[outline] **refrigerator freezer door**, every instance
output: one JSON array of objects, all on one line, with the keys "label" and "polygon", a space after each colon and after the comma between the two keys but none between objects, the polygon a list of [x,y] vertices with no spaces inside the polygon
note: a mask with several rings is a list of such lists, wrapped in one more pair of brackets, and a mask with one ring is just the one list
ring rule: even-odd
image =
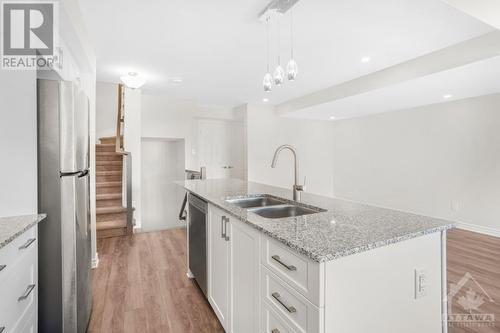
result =
[{"label": "refrigerator freezer door", "polygon": [[75,178],[76,186],[76,196],[75,200],[76,210],[76,272],[77,294],[77,332],[82,333],[86,332],[90,317],[92,300],[91,283],[91,239],[90,222],[89,173],[82,173],[82,175]]},{"label": "refrigerator freezer door", "polygon": [[75,118],[74,95],[74,88],[72,82],[59,81],[59,121],[60,127],[59,131],[60,139],[60,172],[72,172],[82,170],[77,168],[75,157],[76,155],[75,146]]},{"label": "refrigerator freezer door", "polygon": [[77,170],[86,170],[89,166],[89,158],[88,160],[89,152],[89,102],[87,97],[82,90],[75,86],[74,99],[74,110],[75,146],[75,162]]}]

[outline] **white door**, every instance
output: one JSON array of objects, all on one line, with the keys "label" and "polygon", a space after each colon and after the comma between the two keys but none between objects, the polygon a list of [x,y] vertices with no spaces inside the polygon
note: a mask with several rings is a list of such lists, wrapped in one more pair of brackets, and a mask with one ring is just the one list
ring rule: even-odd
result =
[{"label": "white door", "polygon": [[253,333],[259,331],[259,292],[260,274],[259,255],[260,241],[259,233],[255,230],[234,219],[231,219],[230,238],[230,246],[231,250],[230,254],[231,288],[231,299],[230,303],[232,308],[231,325],[230,333]]},{"label": "white door", "polygon": [[229,239],[226,239],[225,234],[229,235],[230,229],[230,225],[227,221],[227,216],[220,211],[210,206],[209,231],[209,238],[208,247],[209,251],[208,256],[208,299],[218,318],[225,330],[228,331],[229,317]]},{"label": "white door", "polygon": [[142,152],[141,174],[142,222],[142,231],[151,231],[167,229],[175,227],[182,226],[178,219],[178,215],[184,195],[184,191],[172,182],[184,179],[184,140],[150,139],[143,139],[141,144]]},{"label": "white door", "polygon": [[244,150],[242,146],[243,142],[243,133],[237,125],[236,127],[235,122],[222,120],[214,120],[198,119],[197,138],[197,152],[199,165],[206,167],[207,173],[207,178],[229,178],[239,174],[243,164]]}]

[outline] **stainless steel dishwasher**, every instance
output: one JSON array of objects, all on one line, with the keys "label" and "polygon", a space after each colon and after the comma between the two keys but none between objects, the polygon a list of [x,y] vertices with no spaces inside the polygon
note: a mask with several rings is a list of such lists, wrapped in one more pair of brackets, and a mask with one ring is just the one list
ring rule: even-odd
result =
[{"label": "stainless steel dishwasher", "polygon": [[207,202],[196,196],[190,193],[188,196],[189,209],[188,218],[189,268],[195,279],[198,285],[205,295],[207,295],[207,217],[208,207]]}]

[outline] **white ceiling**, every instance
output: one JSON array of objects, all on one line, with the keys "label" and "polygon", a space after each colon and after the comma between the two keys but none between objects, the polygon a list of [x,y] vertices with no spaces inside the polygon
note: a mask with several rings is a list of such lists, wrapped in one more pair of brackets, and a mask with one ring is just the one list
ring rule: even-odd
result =
[{"label": "white ceiling", "polygon": [[377,113],[400,110],[426,105],[447,102],[455,100],[495,93],[500,91],[500,56],[458,67],[386,87],[319,105],[288,114],[289,117],[328,120],[334,115],[335,120],[362,116]]},{"label": "white ceiling", "polygon": [[[272,104],[277,104],[408,60],[480,35],[494,29],[438,0],[380,0],[376,1],[356,0],[302,0],[295,6],[294,17],[296,34],[295,46],[296,59],[299,65],[299,77],[296,81],[277,88],[269,94],[263,93],[261,83],[265,68],[265,28],[256,16],[267,4],[268,0],[151,0],[147,1],[127,0],[80,0],[83,12],[91,37],[95,41],[98,69],[98,81],[118,82],[119,76],[129,71],[137,71],[149,80],[142,91],[153,94],[161,94],[176,98],[193,100],[201,104],[227,106],[259,102],[267,96]],[[282,23],[282,63],[288,60],[287,16]],[[167,80],[172,77],[182,77],[184,82],[176,85]],[[273,50],[272,66],[276,66],[277,46]],[[364,55],[373,59],[366,64],[359,62]]]}]

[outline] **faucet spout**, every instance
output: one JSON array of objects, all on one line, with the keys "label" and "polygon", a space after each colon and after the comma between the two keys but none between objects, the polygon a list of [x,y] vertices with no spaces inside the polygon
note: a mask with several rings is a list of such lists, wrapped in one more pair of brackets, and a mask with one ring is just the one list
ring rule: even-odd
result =
[{"label": "faucet spout", "polygon": [[293,200],[298,201],[300,201],[300,192],[304,190],[304,186],[303,185],[299,185],[299,171],[297,154],[295,149],[293,146],[285,144],[278,147],[275,152],[272,160],[271,167],[271,168],[275,168],[277,163],[277,160],[281,152],[282,151],[286,149],[291,151],[293,155],[294,159],[294,175],[293,196]]}]

